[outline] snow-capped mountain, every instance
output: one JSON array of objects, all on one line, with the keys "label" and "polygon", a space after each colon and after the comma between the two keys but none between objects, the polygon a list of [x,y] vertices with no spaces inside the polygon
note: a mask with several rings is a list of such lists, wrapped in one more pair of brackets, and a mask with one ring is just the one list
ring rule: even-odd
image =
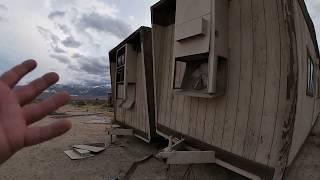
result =
[{"label": "snow-capped mountain", "polygon": [[81,84],[73,85],[68,85],[56,84],[47,89],[40,97],[46,97],[61,91],[67,91],[71,96],[80,97],[107,97],[107,94],[112,91],[110,85],[105,84],[85,85],[79,85]]}]

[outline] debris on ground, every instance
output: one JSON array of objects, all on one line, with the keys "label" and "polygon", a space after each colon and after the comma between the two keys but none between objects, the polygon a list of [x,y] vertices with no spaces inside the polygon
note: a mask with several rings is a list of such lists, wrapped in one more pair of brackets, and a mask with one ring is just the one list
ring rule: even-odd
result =
[{"label": "debris on ground", "polygon": [[94,113],[92,114],[83,114],[71,115],[65,114],[67,115],[58,115],[50,116],[51,118],[56,119],[68,118],[73,117],[77,117],[90,116],[103,115],[103,113]]},{"label": "debris on ground", "polygon": [[73,160],[78,160],[93,157],[98,154],[102,152],[106,149],[106,144],[102,143],[95,143],[97,144],[92,144],[74,145],[72,146],[72,150],[69,150],[63,152],[69,157],[69,158]]}]

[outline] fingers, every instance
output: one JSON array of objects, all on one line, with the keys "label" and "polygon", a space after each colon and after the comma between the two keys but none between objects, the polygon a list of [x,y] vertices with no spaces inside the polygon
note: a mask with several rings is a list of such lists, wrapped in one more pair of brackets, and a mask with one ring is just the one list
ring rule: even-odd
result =
[{"label": "fingers", "polygon": [[24,76],[36,68],[37,64],[36,61],[32,60],[27,60],[21,64],[16,66],[12,69],[3,74],[0,78],[0,80],[7,84],[10,88],[14,87]]},{"label": "fingers", "polygon": [[68,94],[69,93],[63,92],[52,96],[45,100],[37,104],[30,104],[23,107],[24,115],[26,120],[26,124],[29,125],[42,119],[56,110],[60,107],[67,104],[69,102],[70,98]]},{"label": "fingers", "polygon": [[57,121],[47,126],[36,127],[32,127],[28,128],[25,137],[25,147],[28,146],[36,145],[54,138],[59,136],[65,133],[70,129],[72,125],[71,125],[70,121],[64,120],[60,120],[62,121]]},{"label": "fingers", "polygon": [[58,82],[59,78],[58,74],[54,73],[49,73],[40,78],[35,80],[28,85],[21,88],[20,88],[15,92],[21,106],[23,106],[26,104],[31,102],[32,101],[45,90],[49,87],[57,82]]}]

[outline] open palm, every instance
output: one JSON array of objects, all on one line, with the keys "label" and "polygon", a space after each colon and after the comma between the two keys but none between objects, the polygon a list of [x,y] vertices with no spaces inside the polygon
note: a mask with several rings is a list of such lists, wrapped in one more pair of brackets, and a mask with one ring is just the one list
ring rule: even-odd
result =
[{"label": "open palm", "polygon": [[37,104],[32,102],[35,98],[50,86],[56,83],[60,79],[56,73],[49,73],[25,86],[22,87],[15,90],[13,88],[23,77],[31,71],[36,68],[37,64],[34,60],[28,60],[7,72],[0,77],[0,164],[7,160],[9,158],[15,153],[24,147],[38,144],[63,134],[71,128],[70,122],[66,120],[58,121],[46,126],[29,126],[32,124],[40,120],[60,107],[66,104],[69,100],[69,96],[66,92],[59,93]]}]

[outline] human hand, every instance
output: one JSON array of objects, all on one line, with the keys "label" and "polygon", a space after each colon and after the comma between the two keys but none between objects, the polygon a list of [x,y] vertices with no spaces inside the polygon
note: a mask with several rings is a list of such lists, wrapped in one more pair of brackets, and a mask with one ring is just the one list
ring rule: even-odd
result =
[{"label": "human hand", "polygon": [[58,121],[46,126],[34,126],[30,127],[30,125],[40,120],[56,110],[60,107],[68,103],[69,99],[69,95],[65,92],[54,95],[41,102],[36,104],[31,102],[40,94],[49,87],[54,84],[59,80],[59,76],[55,73],[49,73],[25,86],[13,91],[13,88],[24,76],[36,68],[37,64],[34,60],[28,60],[5,73],[0,78],[0,165],[8,159],[15,153],[25,147],[35,145],[46,141],[61,135],[68,131],[71,127],[71,123],[69,121],[65,120]]}]

